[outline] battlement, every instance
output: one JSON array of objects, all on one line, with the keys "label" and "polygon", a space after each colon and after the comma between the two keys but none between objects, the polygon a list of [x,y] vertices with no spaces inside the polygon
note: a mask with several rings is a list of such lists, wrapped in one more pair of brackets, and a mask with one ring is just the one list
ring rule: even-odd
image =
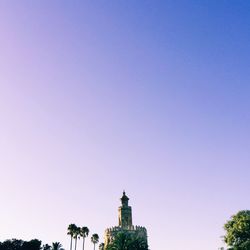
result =
[{"label": "battlement", "polygon": [[129,226],[126,228],[124,228],[120,226],[111,227],[106,229],[105,232],[105,234],[113,232],[126,231],[140,231],[147,232],[146,228],[141,226],[137,226],[136,224],[136,226],[132,225],[133,226]]},{"label": "battlement", "polygon": [[106,248],[108,244],[114,240],[119,233],[125,232],[131,235],[133,235],[137,237],[139,237],[145,240],[146,243],[147,241],[147,231],[145,227],[139,226],[133,226],[133,225],[131,226],[126,228],[119,226],[111,227],[106,229],[105,232],[105,241],[104,243]]}]

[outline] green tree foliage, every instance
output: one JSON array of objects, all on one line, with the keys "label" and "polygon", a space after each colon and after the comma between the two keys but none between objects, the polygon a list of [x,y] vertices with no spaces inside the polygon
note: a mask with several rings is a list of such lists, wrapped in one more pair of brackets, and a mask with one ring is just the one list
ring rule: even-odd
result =
[{"label": "green tree foliage", "polygon": [[228,246],[230,250],[249,250],[250,248],[250,210],[243,210],[232,216],[230,220],[224,225],[224,228],[226,232],[226,236],[225,234],[224,239],[225,242]]},{"label": "green tree foliage", "polygon": [[10,240],[7,240],[1,243],[0,244],[0,250],[40,250],[41,246],[41,241],[36,239],[34,239],[30,241],[25,241],[14,239]]},{"label": "green tree foliage", "polygon": [[89,233],[89,231],[88,227],[84,226],[85,227],[79,227],[74,224],[70,224],[68,227],[68,231],[67,234],[70,235],[70,250],[72,250],[72,241],[74,238],[75,242],[75,250],[77,249],[77,240],[81,237],[83,238],[82,249],[84,250],[85,240]]},{"label": "green tree foliage", "polygon": [[74,234],[73,237],[75,240],[75,250],[77,249],[77,241],[80,237],[81,228],[80,227],[76,227],[74,230]]},{"label": "green tree foliage", "polygon": [[85,240],[86,236],[87,237],[89,233],[89,231],[88,227],[84,226],[86,227],[81,227],[80,230],[80,235],[83,239],[83,243],[82,248],[84,250]]},{"label": "green tree foliage", "polygon": [[22,249],[23,250],[40,250],[41,246],[41,241],[37,239],[33,239],[33,240],[23,242]]},{"label": "green tree foliage", "polygon": [[20,250],[22,249],[23,241],[21,240],[13,239],[11,240],[7,240],[1,243],[0,244],[0,250]]},{"label": "green tree foliage", "polygon": [[72,250],[72,242],[75,232],[75,231],[77,227],[75,224],[71,224],[68,226],[68,230],[67,234],[70,235],[71,238],[70,243],[70,250]]},{"label": "green tree foliage", "polygon": [[131,234],[126,232],[121,232],[117,234],[113,242],[108,245],[106,250],[148,250],[148,246],[145,240],[142,238],[136,235]]},{"label": "green tree foliage", "polygon": [[59,242],[53,242],[52,245],[52,250],[65,250],[62,248],[62,244]]},{"label": "green tree foliage", "polygon": [[45,244],[44,246],[43,244],[42,250],[51,250],[51,246],[47,244]]},{"label": "green tree foliage", "polygon": [[95,246],[99,241],[99,235],[97,234],[93,234],[91,238],[91,241],[94,245],[94,250],[95,250]]},{"label": "green tree foliage", "polygon": [[99,246],[99,250],[104,250],[104,243],[100,243]]}]

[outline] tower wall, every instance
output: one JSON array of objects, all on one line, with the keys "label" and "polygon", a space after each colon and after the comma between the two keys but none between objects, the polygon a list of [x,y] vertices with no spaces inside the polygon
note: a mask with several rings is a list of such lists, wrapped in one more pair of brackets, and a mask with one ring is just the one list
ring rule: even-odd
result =
[{"label": "tower wall", "polygon": [[132,222],[132,208],[129,206],[120,206],[118,209],[118,216],[119,226],[123,228],[128,228],[132,226],[133,225]]}]

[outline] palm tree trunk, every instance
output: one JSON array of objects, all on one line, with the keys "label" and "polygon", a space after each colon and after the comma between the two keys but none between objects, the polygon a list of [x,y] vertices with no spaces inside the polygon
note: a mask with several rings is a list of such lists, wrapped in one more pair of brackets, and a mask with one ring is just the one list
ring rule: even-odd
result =
[{"label": "palm tree trunk", "polygon": [[70,246],[70,250],[72,250],[72,235],[71,237]]},{"label": "palm tree trunk", "polygon": [[75,250],[77,249],[77,237],[75,240]]},{"label": "palm tree trunk", "polygon": [[94,244],[94,250],[95,250],[95,242]]},{"label": "palm tree trunk", "polygon": [[84,236],[83,239],[83,250],[84,250],[85,238]]}]

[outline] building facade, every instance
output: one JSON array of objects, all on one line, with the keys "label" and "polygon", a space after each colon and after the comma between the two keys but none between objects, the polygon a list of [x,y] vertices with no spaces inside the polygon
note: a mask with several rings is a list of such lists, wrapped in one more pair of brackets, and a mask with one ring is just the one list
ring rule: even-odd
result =
[{"label": "building facade", "polygon": [[105,243],[104,241],[105,247],[103,248],[107,249],[106,248],[115,238],[117,234],[121,232],[125,232],[130,234],[141,238],[146,242],[147,242],[147,231],[145,227],[139,226],[134,226],[132,222],[132,210],[131,206],[128,205],[129,198],[127,197],[125,192],[123,192],[123,195],[121,199],[121,205],[118,209],[118,226],[113,227],[105,229]]}]

